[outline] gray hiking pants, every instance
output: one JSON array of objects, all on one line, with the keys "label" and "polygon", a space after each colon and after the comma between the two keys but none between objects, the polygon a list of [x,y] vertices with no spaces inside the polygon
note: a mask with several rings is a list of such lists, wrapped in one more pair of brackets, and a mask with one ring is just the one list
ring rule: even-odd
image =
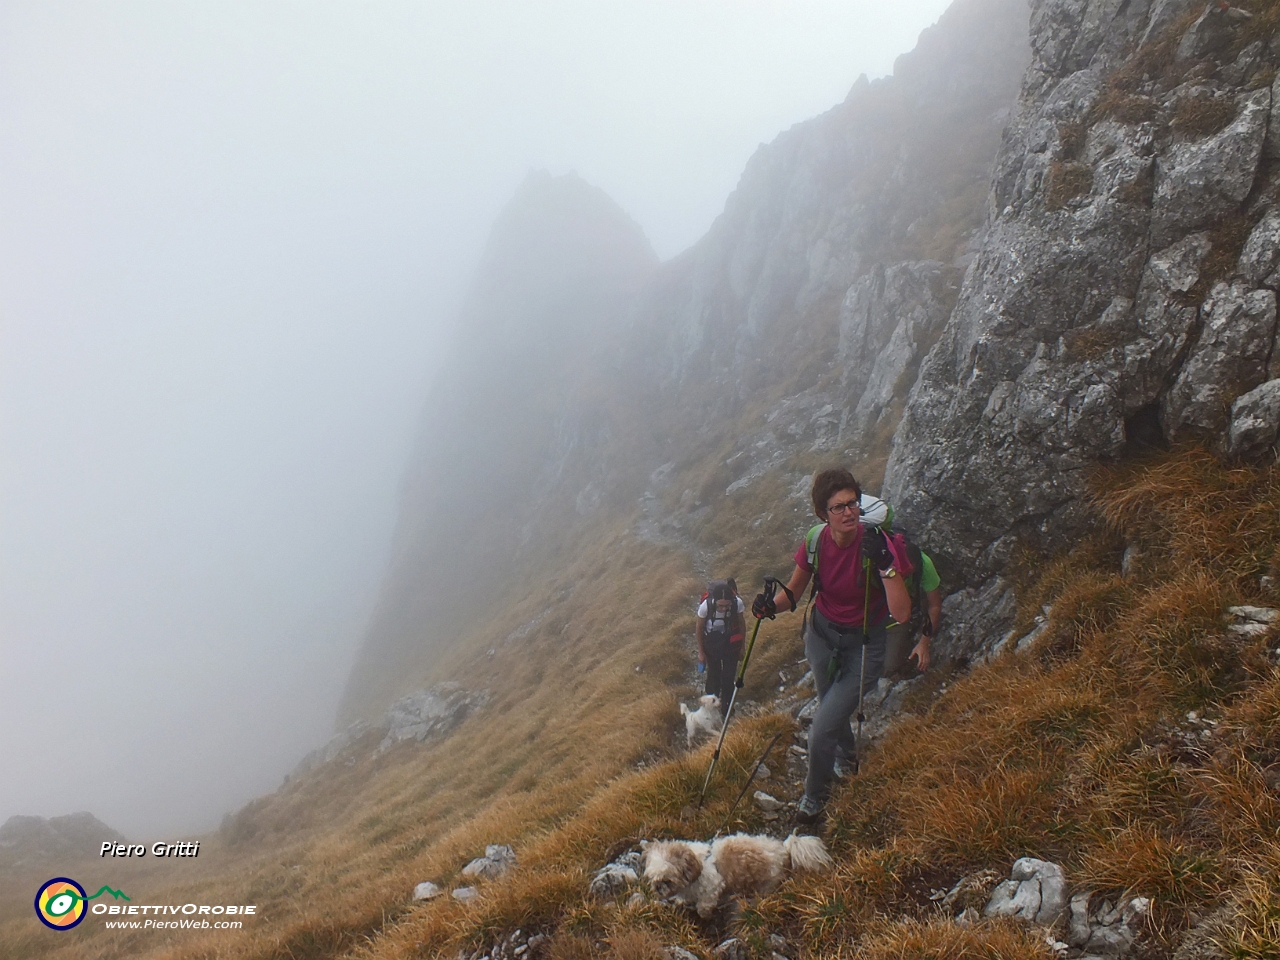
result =
[{"label": "gray hiking pants", "polygon": [[863,651],[860,632],[844,633],[819,613],[815,607],[811,610],[804,636],[806,656],[814,677],[820,701],[809,732],[808,749],[808,768],[804,794],[814,800],[825,803],[837,754],[851,758],[856,755],[857,743],[849,722],[857,710],[860,686],[864,696],[877,682],[883,672],[886,647],[885,625],[871,628],[866,644],[865,675],[861,672]]}]

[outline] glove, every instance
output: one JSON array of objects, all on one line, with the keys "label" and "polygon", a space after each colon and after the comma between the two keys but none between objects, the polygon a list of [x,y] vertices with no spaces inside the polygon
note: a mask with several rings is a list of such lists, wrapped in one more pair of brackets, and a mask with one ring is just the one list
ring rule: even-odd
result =
[{"label": "glove", "polygon": [[763,593],[758,593],[754,599],[750,610],[757,620],[766,618],[774,619],[777,611],[775,602]]},{"label": "glove", "polygon": [[862,543],[862,554],[878,570],[886,570],[894,565],[894,557],[889,549],[882,532],[868,529],[864,531]]},{"label": "glove", "polygon": [[703,662],[699,662],[697,665],[697,673],[701,674],[706,671],[706,664]]}]

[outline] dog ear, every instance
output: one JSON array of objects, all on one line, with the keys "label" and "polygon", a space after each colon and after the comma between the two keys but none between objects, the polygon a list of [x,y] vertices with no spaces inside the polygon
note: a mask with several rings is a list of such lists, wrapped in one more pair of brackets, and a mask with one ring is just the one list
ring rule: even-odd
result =
[{"label": "dog ear", "polygon": [[670,861],[686,885],[693,884],[702,874],[702,861],[688,846],[681,844],[671,850]]}]

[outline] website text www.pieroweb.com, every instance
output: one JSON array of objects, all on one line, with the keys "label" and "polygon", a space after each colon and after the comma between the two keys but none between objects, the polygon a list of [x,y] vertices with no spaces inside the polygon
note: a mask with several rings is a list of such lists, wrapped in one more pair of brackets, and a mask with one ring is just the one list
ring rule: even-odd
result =
[{"label": "website text www.pieroweb.com", "polygon": [[106,928],[135,930],[146,929],[174,930],[179,929],[242,929],[245,919],[256,915],[256,905],[209,905],[188,903],[181,905],[94,904],[89,913],[101,916]]}]

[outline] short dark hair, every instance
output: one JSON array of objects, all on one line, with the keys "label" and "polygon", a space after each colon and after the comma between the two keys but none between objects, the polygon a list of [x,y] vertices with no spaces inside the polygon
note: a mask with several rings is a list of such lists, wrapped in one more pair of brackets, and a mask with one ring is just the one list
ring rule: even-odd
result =
[{"label": "short dark hair", "polygon": [[828,502],[833,495],[842,490],[852,490],[860,498],[862,493],[860,484],[850,472],[843,468],[828,468],[815,475],[812,487],[812,500],[815,514],[819,519],[826,520]]}]

